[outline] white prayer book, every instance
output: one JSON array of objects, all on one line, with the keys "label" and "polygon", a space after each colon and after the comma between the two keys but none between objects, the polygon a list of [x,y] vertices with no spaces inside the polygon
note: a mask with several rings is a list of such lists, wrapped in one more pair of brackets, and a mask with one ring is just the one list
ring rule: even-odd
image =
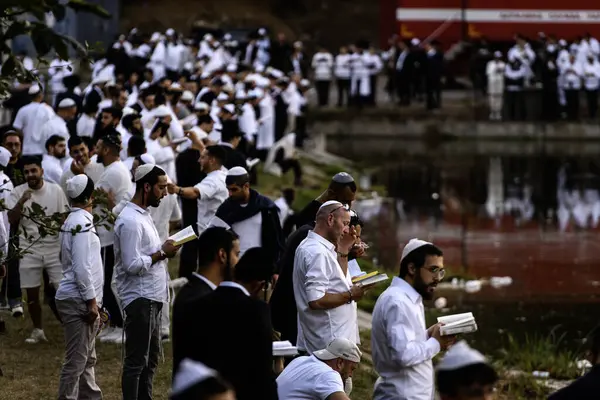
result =
[{"label": "white prayer book", "polygon": [[180,138],[172,139],[171,142],[173,144],[179,144],[183,143],[187,141],[192,141],[188,138],[186,137],[182,137]]},{"label": "white prayer book", "polygon": [[169,237],[168,239],[174,241],[174,245],[177,246],[181,245],[190,241],[197,239],[197,236],[194,231],[191,225]]},{"label": "white prayer book", "polygon": [[353,278],[353,283],[363,286],[368,286],[372,285],[389,280],[388,274],[382,273],[378,275],[376,271],[375,274],[371,273],[371,274],[362,275],[359,277]]},{"label": "white prayer book", "polygon": [[290,341],[274,341],[272,347],[273,345],[273,356],[281,356],[279,357],[288,356],[294,356],[298,354],[297,347],[293,346]]},{"label": "white prayer book", "polygon": [[477,331],[478,329],[475,319],[472,313],[470,312],[468,313],[464,313],[445,316],[439,317],[437,319],[438,323],[442,323],[444,324],[440,329],[441,335],[454,335],[462,333],[471,333]]},{"label": "white prayer book", "polygon": [[260,162],[260,159],[258,158],[254,158],[252,159],[248,159],[246,160],[246,164],[248,168],[249,171],[251,169]]}]

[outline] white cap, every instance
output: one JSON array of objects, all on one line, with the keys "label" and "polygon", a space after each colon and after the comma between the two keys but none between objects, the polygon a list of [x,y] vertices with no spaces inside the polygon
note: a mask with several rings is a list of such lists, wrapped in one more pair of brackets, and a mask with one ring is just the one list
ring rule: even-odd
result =
[{"label": "white cap", "polygon": [[494,57],[498,58],[502,57],[502,52],[498,51],[495,51],[494,53]]},{"label": "white cap", "polygon": [[145,164],[152,164],[152,165],[156,164],[155,159],[152,155],[148,153],[145,153],[141,155],[140,156],[141,161]]},{"label": "white cap", "polygon": [[302,79],[300,82],[300,86],[305,87],[310,87],[310,81],[306,79]]},{"label": "white cap", "polygon": [[60,109],[74,107],[76,106],[76,104],[74,100],[70,98],[66,98],[62,100],[61,100],[57,107]]},{"label": "white cap", "polygon": [[123,115],[123,117],[127,115],[134,114],[138,113],[137,112],[136,110],[130,107],[124,107],[122,111]]},{"label": "white cap", "polygon": [[154,116],[159,117],[166,117],[166,116],[170,115],[170,113],[168,109],[165,105],[159,105],[154,111]]},{"label": "white cap", "polygon": [[177,82],[175,82],[170,85],[169,90],[183,90],[182,85]]},{"label": "white cap", "polygon": [[203,102],[199,102],[195,104],[194,107],[195,110],[209,110],[210,108],[210,107],[207,103]]},{"label": "white cap", "polygon": [[335,200],[331,200],[323,203],[319,208],[319,210],[324,209],[322,208],[328,207],[334,205],[336,205],[340,207],[343,207],[343,204],[340,202]]},{"label": "white cap", "polygon": [[208,136],[208,134],[200,129],[199,127],[195,126],[190,129],[190,131],[194,133],[198,139],[198,140],[202,140],[207,138]]},{"label": "white cap", "polygon": [[423,246],[428,245],[432,245],[432,243],[415,238],[413,238],[407,243],[402,252],[401,261],[413,251]]},{"label": "white cap", "polygon": [[317,358],[324,361],[340,358],[352,362],[359,363],[361,358],[362,354],[357,345],[348,339],[342,338],[336,338],[328,345],[326,349],[320,350],[313,352],[313,355]]},{"label": "white cap", "polygon": [[139,87],[140,90],[146,89],[146,88],[150,87],[150,83],[147,81],[145,81],[141,83]]},{"label": "white cap", "polygon": [[259,28],[258,30],[258,34],[262,36],[266,34],[266,29],[264,28]]},{"label": "white cap", "polygon": [[227,67],[227,72],[236,72],[237,70],[237,65],[235,64],[229,64]]},{"label": "white cap", "polygon": [[276,79],[282,78],[284,75],[284,73],[283,72],[279,70],[273,69],[270,73],[271,76]]},{"label": "white cap", "polygon": [[248,94],[249,97],[260,98],[264,96],[264,92],[263,90],[259,88],[254,88],[256,89],[251,90]]},{"label": "white cap", "polygon": [[230,114],[234,114],[235,112],[235,106],[232,104],[228,104],[224,106],[223,109],[224,110],[230,113]]},{"label": "white cap", "polygon": [[257,66],[256,64],[255,71],[258,73],[263,73],[265,70],[265,66],[262,64],[258,64]]},{"label": "white cap", "polygon": [[244,90],[238,90],[235,94],[235,98],[239,100],[243,100],[247,99],[248,95]]},{"label": "white cap", "polygon": [[151,37],[150,41],[153,42],[157,42],[161,40],[161,34],[158,32],[154,32]]},{"label": "white cap", "polygon": [[418,46],[420,44],[420,40],[418,38],[414,38],[411,40],[411,44],[414,46]]},{"label": "white cap", "polygon": [[227,175],[228,176],[239,176],[246,175],[248,174],[247,170],[242,167],[237,166],[228,170]]},{"label": "white cap", "polygon": [[171,394],[174,395],[180,394],[193,386],[207,379],[219,376],[216,371],[199,362],[190,360],[186,358],[187,359],[182,360],[175,375]]},{"label": "white cap", "polygon": [[567,41],[563,39],[560,39],[558,43],[559,43],[559,45],[563,47],[566,46],[567,46]]},{"label": "white cap", "polygon": [[4,147],[0,147],[0,166],[5,167],[7,166],[9,162],[11,157],[11,153],[5,148]]},{"label": "white cap", "polygon": [[483,355],[483,354],[469,346],[466,341],[462,340],[452,346],[446,353],[436,368],[439,371],[447,371],[456,370],[474,364],[486,364],[487,360]]},{"label": "white cap", "polygon": [[217,101],[219,102],[223,101],[227,101],[229,100],[229,96],[226,94],[222,92],[217,96]]},{"label": "white cap", "polygon": [[79,174],[67,180],[66,184],[67,194],[71,199],[75,199],[83,193],[87,186],[89,177],[84,174]]},{"label": "white cap", "polygon": [[138,167],[135,172],[134,177],[135,182],[137,182],[142,179],[149,173],[155,168],[153,167],[161,168],[153,164],[145,164]]},{"label": "white cap", "polygon": [[209,33],[208,33],[204,35],[203,39],[207,41],[212,40],[213,38],[213,36]]},{"label": "white cap", "polygon": [[200,79],[209,79],[211,76],[212,75],[208,72],[202,72],[200,76]]},{"label": "white cap", "polygon": [[194,96],[192,92],[188,90],[184,91],[181,97],[181,100],[184,101],[192,101],[194,100]]},{"label": "white cap", "polygon": [[37,84],[34,84],[29,88],[28,93],[29,95],[33,95],[37,94],[41,91],[41,87]]},{"label": "white cap", "polygon": [[173,36],[175,33],[174,29],[170,28],[168,29],[167,29],[165,33],[166,33],[167,36]]},{"label": "white cap", "polygon": [[230,41],[232,39],[232,35],[229,33],[225,33],[223,36],[223,40],[226,41]]}]

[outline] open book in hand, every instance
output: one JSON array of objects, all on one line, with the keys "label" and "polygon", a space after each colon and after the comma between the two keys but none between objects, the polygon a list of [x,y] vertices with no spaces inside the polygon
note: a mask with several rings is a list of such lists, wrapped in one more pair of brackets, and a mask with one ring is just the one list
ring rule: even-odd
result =
[{"label": "open book in hand", "polygon": [[174,241],[174,245],[177,246],[181,245],[190,241],[197,239],[197,236],[194,231],[191,225],[169,237],[168,239]]},{"label": "open book in hand", "polygon": [[363,286],[368,286],[376,284],[387,280],[389,279],[388,275],[383,273],[379,274],[378,271],[375,271],[370,273],[354,277],[351,282],[354,284],[359,284]]},{"label": "open book in hand", "polygon": [[454,335],[464,333],[469,333],[477,331],[478,328],[473,315],[470,311],[469,313],[464,313],[445,316],[439,317],[437,319],[438,323],[442,323],[444,324],[440,329],[441,335]]}]

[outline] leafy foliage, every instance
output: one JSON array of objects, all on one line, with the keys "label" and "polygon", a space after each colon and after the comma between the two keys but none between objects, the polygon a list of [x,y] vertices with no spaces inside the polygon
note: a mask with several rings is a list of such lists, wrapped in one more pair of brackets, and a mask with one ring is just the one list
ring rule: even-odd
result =
[{"label": "leafy foliage", "polygon": [[[110,14],[103,8],[97,5],[89,3],[84,0],[5,0],[0,14],[0,23],[2,30],[0,41],[0,59],[3,60],[1,71],[0,86],[0,95],[7,95],[15,79],[23,81],[35,81],[37,77],[25,68],[20,58],[14,55],[10,47],[10,41],[21,35],[29,35],[36,49],[40,66],[47,65],[47,61],[43,57],[54,50],[62,60],[69,60],[69,47],[74,49],[78,58],[84,60],[88,58],[89,48],[87,43],[80,43],[71,37],[57,33],[45,23],[46,14],[52,13],[58,22],[65,17],[68,7],[77,12],[88,12],[103,18],[109,18]],[[27,18],[32,15],[35,19]]]}]

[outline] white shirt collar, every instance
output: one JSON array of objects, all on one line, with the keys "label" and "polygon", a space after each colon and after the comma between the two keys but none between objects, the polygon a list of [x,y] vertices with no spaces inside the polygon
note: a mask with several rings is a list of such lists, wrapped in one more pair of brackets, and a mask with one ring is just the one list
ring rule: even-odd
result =
[{"label": "white shirt collar", "polygon": [[212,290],[215,290],[217,287],[214,283],[202,275],[195,272],[193,272],[193,275],[205,282]]},{"label": "white shirt collar", "polygon": [[333,252],[337,251],[335,245],[320,235],[311,230],[311,231],[308,232],[308,236],[324,245],[327,249]]},{"label": "white shirt collar", "polygon": [[229,281],[223,281],[219,286],[229,287],[236,288],[240,290],[245,294],[250,297],[250,293],[241,285],[235,282]]},{"label": "white shirt collar", "polygon": [[392,281],[391,286],[397,287],[404,292],[411,301],[416,304],[422,300],[421,296],[410,284],[403,279],[398,277],[394,277]]}]

